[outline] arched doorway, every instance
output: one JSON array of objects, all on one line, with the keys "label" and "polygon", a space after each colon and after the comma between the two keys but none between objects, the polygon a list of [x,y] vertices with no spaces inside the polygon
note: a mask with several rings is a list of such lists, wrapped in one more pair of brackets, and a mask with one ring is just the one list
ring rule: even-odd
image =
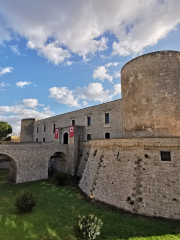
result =
[{"label": "arched doorway", "polygon": [[62,152],[56,152],[50,157],[48,165],[48,174],[50,175],[55,172],[67,172],[67,168],[68,168],[67,164],[66,155]]},{"label": "arched doorway", "polygon": [[66,131],[63,136],[63,144],[68,144],[68,133]]},{"label": "arched doorway", "polygon": [[4,177],[3,181],[13,182],[16,183],[17,173],[17,166],[15,160],[11,157],[5,154],[1,154],[0,152],[0,171],[4,172],[3,173],[3,179]]}]

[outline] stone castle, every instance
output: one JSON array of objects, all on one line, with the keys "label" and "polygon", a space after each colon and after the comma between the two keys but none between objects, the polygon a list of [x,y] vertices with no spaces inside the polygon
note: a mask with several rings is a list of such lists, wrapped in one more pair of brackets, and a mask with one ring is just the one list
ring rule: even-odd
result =
[{"label": "stone castle", "polygon": [[109,102],[79,110],[40,120],[30,119],[23,119],[21,125],[21,143],[5,144],[0,145],[0,154],[9,161],[10,180],[17,183],[48,178],[48,168],[58,171],[62,171],[82,177],[78,186],[91,197],[112,205],[135,213],[152,216],[158,216],[180,220],[180,116],[179,112],[180,104],[180,52],[172,51],[161,51],[143,55],[132,60],[125,65],[121,71],[122,99]]}]

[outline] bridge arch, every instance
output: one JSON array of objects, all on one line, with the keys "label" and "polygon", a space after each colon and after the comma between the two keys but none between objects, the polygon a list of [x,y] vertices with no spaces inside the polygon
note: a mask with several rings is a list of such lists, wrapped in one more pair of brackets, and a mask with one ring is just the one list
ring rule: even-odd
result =
[{"label": "bridge arch", "polygon": [[50,156],[48,163],[48,171],[49,175],[54,172],[67,172],[68,168],[68,163],[66,154],[62,152],[59,151],[54,153]]},{"label": "bridge arch", "polygon": [[7,169],[9,169],[9,182],[11,182],[16,183],[17,181],[17,171],[18,173],[17,168],[18,170],[17,164],[14,158],[8,154],[1,152],[0,151],[1,159],[0,163],[4,162],[8,162],[10,164],[6,164],[2,165],[2,169],[4,165],[5,166],[6,166]]}]

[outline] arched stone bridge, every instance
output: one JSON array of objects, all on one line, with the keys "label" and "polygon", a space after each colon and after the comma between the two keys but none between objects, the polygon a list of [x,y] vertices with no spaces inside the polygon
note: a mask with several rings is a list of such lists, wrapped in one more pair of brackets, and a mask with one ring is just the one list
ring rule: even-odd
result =
[{"label": "arched stone bridge", "polygon": [[68,145],[64,145],[52,143],[15,143],[13,144],[4,144],[0,145],[0,153],[7,157],[10,162],[10,172],[12,180],[17,183],[39,180],[48,178],[48,162],[51,156],[58,152],[62,153],[66,155],[67,167],[67,172],[73,174],[73,165],[69,161],[73,160],[73,148]]}]

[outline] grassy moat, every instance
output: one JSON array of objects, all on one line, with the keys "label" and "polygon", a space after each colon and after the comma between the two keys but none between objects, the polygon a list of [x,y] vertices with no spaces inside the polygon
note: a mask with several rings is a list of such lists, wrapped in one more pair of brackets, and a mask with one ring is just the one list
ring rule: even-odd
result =
[{"label": "grassy moat", "polygon": [[[0,169],[0,240],[22,240],[26,239],[49,240],[53,239],[62,240],[76,240],[75,228],[77,221],[79,215],[93,214],[101,218],[104,224],[101,231],[101,235],[96,239],[103,240],[138,240],[163,240],[180,239],[180,222],[161,219],[149,218],[139,216],[124,212],[108,206],[86,198],[76,186],[56,187],[49,180],[25,183],[21,184],[12,184],[6,183],[8,176],[8,171]],[[31,213],[25,214],[18,214],[14,206],[14,199],[21,189],[27,189],[34,193],[37,199],[38,203]]]}]

